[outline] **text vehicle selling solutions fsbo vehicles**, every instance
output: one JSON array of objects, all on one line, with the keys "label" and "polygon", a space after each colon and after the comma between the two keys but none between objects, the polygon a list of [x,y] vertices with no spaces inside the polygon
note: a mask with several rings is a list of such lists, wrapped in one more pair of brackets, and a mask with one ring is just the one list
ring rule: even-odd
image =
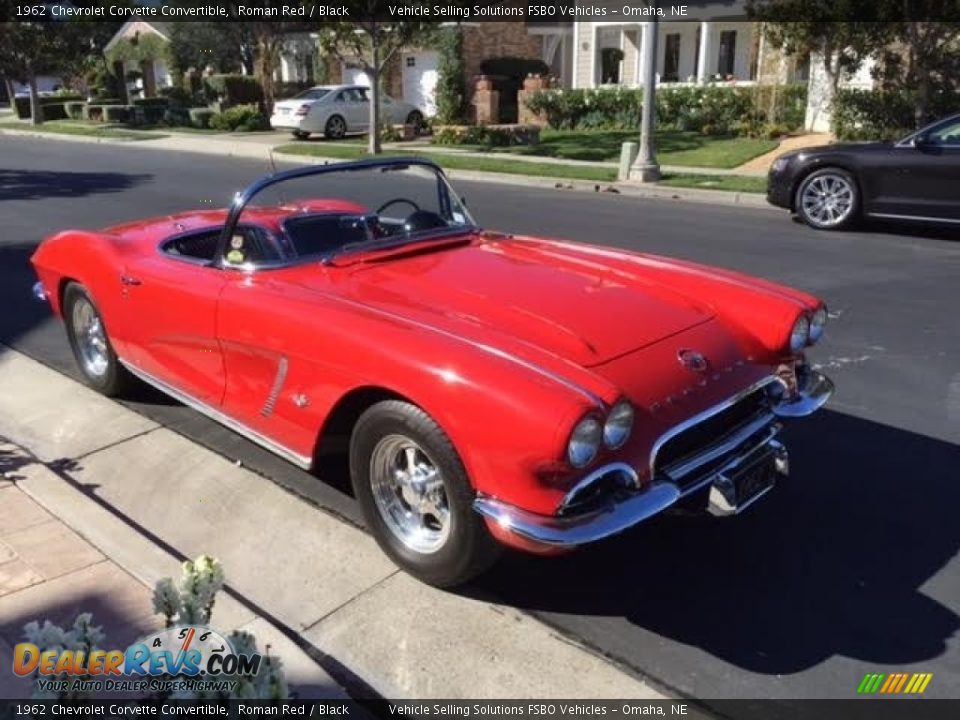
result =
[{"label": "text vehicle selling solutions fsbo vehicles", "polygon": [[806,293],[733,272],[668,258],[537,237],[520,237],[480,229],[439,168],[421,159],[381,159],[289,170],[255,181],[225,210],[200,210],[89,231],[67,230],[45,240],[32,258],[39,280],[33,291],[61,316],[85,381],[105,395],[119,395],[138,377],[305,469],[320,468],[331,454],[347,450],[352,484],[370,530],[391,559],[420,579],[439,586],[461,583],[489,566],[503,545],[539,553],[558,553],[614,535],[676,504],[721,515],[735,514],[765,495],[788,471],[787,450],[778,439],[782,419],[809,415],[825,403],[833,387],[804,357],[825,330],[825,304]]}]

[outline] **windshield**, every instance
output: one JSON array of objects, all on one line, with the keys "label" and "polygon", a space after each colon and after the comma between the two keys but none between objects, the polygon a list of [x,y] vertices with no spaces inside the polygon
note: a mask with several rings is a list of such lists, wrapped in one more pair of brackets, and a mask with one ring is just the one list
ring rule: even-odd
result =
[{"label": "windshield", "polygon": [[[234,227],[260,226],[275,236],[286,260],[309,259],[329,260],[344,253],[400,245],[415,241],[441,238],[473,229],[476,224],[443,175],[435,166],[414,161],[385,160],[350,163],[291,171],[265,180],[266,186],[250,195],[237,216]],[[236,240],[232,231],[227,243]]]},{"label": "windshield", "polygon": [[327,95],[331,90],[324,88],[312,88],[295,95],[293,99],[302,99],[317,100]]}]

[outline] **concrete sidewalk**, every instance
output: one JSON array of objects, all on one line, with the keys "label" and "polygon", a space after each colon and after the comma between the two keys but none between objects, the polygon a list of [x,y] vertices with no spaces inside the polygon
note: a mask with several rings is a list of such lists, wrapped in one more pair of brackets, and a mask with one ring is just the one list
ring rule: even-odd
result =
[{"label": "concrete sidewalk", "polygon": [[[14,351],[0,345],[0,434],[29,452],[6,446],[7,486],[0,493],[0,547],[8,547],[0,572],[0,633],[0,663],[8,663],[9,650],[27,620],[66,616],[83,607],[111,627],[111,639],[138,634],[150,626],[149,590],[160,576],[179,576],[178,561],[207,552],[223,562],[230,594],[217,603],[213,623],[216,629],[248,628],[286,664],[289,679],[304,698],[343,692],[331,678],[394,698],[664,698],[659,691],[533,618],[510,607],[435,590],[396,570],[366,533],[310,505],[263,478]],[[7,542],[24,529],[35,534],[34,541]],[[40,561],[51,553],[66,554],[52,565]],[[59,538],[52,549],[42,538]]]}]

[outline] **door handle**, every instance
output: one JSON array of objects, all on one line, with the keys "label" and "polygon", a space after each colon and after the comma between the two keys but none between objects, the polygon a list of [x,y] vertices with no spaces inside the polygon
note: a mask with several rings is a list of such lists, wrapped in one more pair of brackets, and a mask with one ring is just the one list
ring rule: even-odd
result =
[{"label": "door handle", "polygon": [[141,285],[141,280],[135,277],[127,275],[121,275],[120,280],[123,285],[128,286],[134,286]]}]

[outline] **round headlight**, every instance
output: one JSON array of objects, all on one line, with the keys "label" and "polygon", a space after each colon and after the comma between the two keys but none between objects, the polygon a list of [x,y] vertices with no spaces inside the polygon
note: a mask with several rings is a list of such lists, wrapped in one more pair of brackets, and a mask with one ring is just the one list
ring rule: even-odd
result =
[{"label": "round headlight", "polygon": [[603,428],[603,442],[608,448],[615,449],[621,447],[629,437],[634,419],[634,411],[629,402],[622,400],[613,407]]},{"label": "round headlight", "polygon": [[824,331],[827,318],[827,312],[826,308],[821,306],[813,315],[810,322],[809,335],[809,339],[811,343],[816,343],[822,336]]},{"label": "round headlight", "polygon": [[800,352],[807,344],[809,340],[810,323],[805,315],[801,315],[796,321],[792,329],[790,337],[790,350],[795,353]]},{"label": "round headlight", "polygon": [[568,443],[567,454],[569,462],[576,468],[581,468],[587,465],[597,456],[603,433],[603,428],[600,422],[593,416],[587,416],[576,425]]}]

